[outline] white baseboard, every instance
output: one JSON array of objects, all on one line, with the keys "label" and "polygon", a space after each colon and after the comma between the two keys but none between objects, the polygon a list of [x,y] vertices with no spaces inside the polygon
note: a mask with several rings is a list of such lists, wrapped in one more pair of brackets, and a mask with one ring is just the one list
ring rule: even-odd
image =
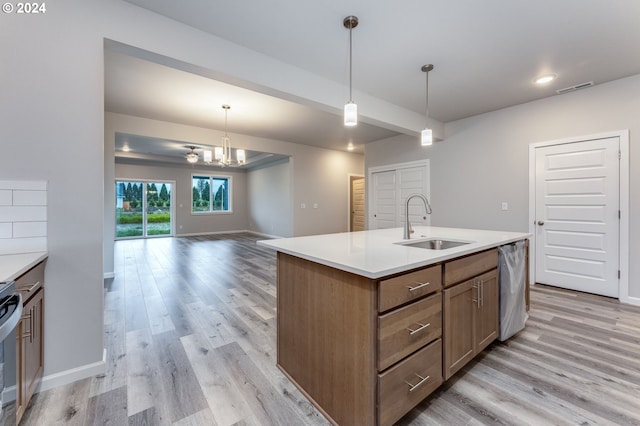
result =
[{"label": "white baseboard", "polygon": [[101,361],[53,374],[43,377],[39,387],[36,392],[44,391],[71,383],[89,377],[105,373],[106,369],[106,360],[107,352],[105,347],[103,350],[103,357]]},{"label": "white baseboard", "polygon": [[257,236],[268,238],[272,238],[276,239],[281,238],[285,238],[281,236],[268,234],[249,230],[250,231],[245,231],[247,232]]},{"label": "white baseboard", "polygon": [[227,231],[203,232],[197,233],[187,233],[177,234],[174,236],[179,237],[183,237],[202,236],[213,235],[228,234],[243,233],[248,232],[250,231],[242,230],[229,230]]},{"label": "white baseboard", "polygon": [[[52,389],[61,386],[83,379],[97,375],[103,374],[106,370],[106,359],[107,353],[106,348],[103,351],[103,359],[100,361],[50,375],[44,376],[35,391],[37,393]],[[3,390],[2,398],[3,403],[15,401],[16,397],[16,386],[14,385]]]},{"label": "white baseboard", "polygon": [[115,278],[115,273],[113,272],[105,272],[103,275],[103,279],[108,279]]},{"label": "white baseboard", "polygon": [[250,230],[230,230],[228,231],[218,231],[214,232],[196,233],[192,233],[176,234],[175,237],[186,237],[199,236],[216,235],[229,234],[248,233],[267,238],[284,238],[276,235],[271,235],[258,232]]},{"label": "white baseboard", "polygon": [[624,303],[637,306],[640,306],[640,298],[628,296],[625,298],[620,300],[621,303]]}]

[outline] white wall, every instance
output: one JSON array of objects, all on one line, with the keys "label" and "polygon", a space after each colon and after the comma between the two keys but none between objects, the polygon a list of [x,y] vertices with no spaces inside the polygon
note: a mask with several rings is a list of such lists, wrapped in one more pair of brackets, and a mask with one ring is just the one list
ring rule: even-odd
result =
[{"label": "white wall", "polygon": [[291,161],[283,160],[278,162],[248,171],[247,176],[248,203],[250,207],[249,212],[249,230],[259,233],[273,236],[288,237],[293,235],[291,184]]},{"label": "white wall", "polygon": [[[433,208],[432,224],[436,226],[479,228],[528,232],[528,148],[531,143],[626,129],[630,129],[630,251],[629,292],[631,297],[640,297],[640,265],[632,260],[640,258],[640,150],[634,148],[640,128],[640,74],[605,84],[453,122],[446,125],[446,139],[429,148],[422,148],[415,138],[401,137],[373,143],[366,146],[366,167],[404,161],[408,158],[431,158],[431,200]],[[501,211],[501,201],[509,202],[509,211]]]},{"label": "white wall", "polygon": [[45,375],[77,368],[89,367],[103,359],[102,269],[103,177],[103,42],[100,29],[104,18],[92,8],[95,2],[70,1],[48,4],[46,15],[34,16],[2,14],[0,28],[0,83],[2,90],[0,97],[0,179],[48,180],[48,203],[47,207],[49,259],[46,266],[45,301]]},{"label": "white wall", "polygon": [[[45,375],[54,377],[57,383],[93,374],[93,369],[103,361],[103,271],[112,269],[103,267],[103,235],[109,234],[112,224],[104,221],[114,210],[103,202],[113,194],[114,163],[109,159],[114,147],[104,145],[110,134],[104,125],[104,81],[103,54],[105,38],[190,64],[223,81],[273,94],[290,94],[288,98],[340,112],[345,86],[338,84],[119,0],[90,1],[67,0],[48,5],[46,13],[38,16],[2,15],[0,29],[0,82],[2,89],[0,100],[0,179],[32,179],[48,181],[48,245],[50,257],[46,268],[45,359]],[[421,115],[366,96],[370,103],[362,112],[363,120],[395,122],[395,128],[419,127]],[[353,156],[348,162],[348,172],[362,173],[362,156]],[[312,224],[303,222],[301,231],[331,230],[321,222]],[[295,162],[303,168],[314,160]],[[294,190],[294,197],[301,197],[302,190]]]},{"label": "white wall", "polygon": [[[175,214],[173,218],[176,235],[186,235],[241,231],[246,230],[248,219],[247,188],[246,172],[240,170],[199,167],[191,167],[187,165],[167,164],[160,166],[153,165],[133,164],[117,162],[115,166],[115,179],[136,179],[166,181],[175,181],[177,186],[173,189]],[[192,175],[197,173],[204,175],[218,175],[231,177],[232,197],[232,213],[214,214],[191,214]]]}]

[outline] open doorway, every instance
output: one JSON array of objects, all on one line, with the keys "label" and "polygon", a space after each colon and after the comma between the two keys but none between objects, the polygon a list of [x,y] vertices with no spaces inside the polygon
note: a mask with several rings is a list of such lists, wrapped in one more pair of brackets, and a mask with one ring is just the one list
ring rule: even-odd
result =
[{"label": "open doorway", "polygon": [[349,232],[364,231],[365,229],[365,177],[358,175],[349,175]]}]

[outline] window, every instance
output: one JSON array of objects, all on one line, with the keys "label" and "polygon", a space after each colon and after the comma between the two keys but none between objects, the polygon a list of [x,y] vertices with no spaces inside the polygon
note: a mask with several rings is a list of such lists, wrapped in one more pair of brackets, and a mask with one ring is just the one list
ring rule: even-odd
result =
[{"label": "window", "polygon": [[231,195],[231,176],[214,176],[192,175],[192,213],[199,213],[232,212]]}]

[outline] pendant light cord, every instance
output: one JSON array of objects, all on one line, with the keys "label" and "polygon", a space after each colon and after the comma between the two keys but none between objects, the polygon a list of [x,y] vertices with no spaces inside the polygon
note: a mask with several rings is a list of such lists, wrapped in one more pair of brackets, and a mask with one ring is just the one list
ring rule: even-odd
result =
[{"label": "pendant light cord", "polygon": [[225,137],[228,137],[227,128],[227,124],[228,108],[223,107],[225,110]]},{"label": "pendant light cord", "polygon": [[350,23],[349,26],[349,92],[350,90],[349,97],[349,101],[351,104],[352,100],[352,23]]},{"label": "pendant light cord", "polygon": [[429,126],[429,72],[435,67],[431,64],[426,64],[421,67],[421,69],[426,75],[426,87],[425,91],[426,111],[426,118],[425,116],[426,124],[426,128],[430,127]]},{"label": "pendant light cord", "polygon": [[426,101],[426,114],[425,125],[428,129],[429,123],[429,98],[428,100],[429,79],[428,74],[429,76],[429,71],[425,72],[426,76],[426,97],[425,95]]}]

